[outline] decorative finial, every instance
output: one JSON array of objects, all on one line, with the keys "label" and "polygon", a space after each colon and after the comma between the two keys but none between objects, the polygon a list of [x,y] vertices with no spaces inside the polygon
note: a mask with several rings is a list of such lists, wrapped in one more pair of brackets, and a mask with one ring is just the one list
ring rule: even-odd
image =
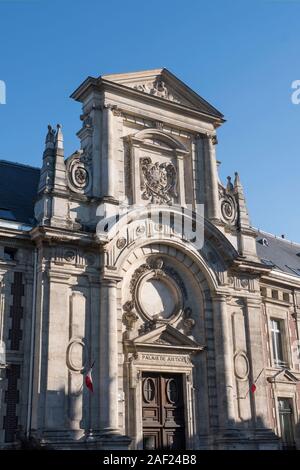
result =
[{"label": "decorative finial", "polygon": [[237,199],[237,202],[239,210],[239,219],[238,221],[239,227],[249,227],[250,225],[249,215],[248,212],[243,188],[238,172],[235,172],[234,188],[234,192]]},{"label": "decorative finial", "polygon": [[234,185],[236,187],[241,185],[240,178],[238,172],[235,172],[235,176]]},{"label": "decorative finial", "polygon": [[51,125],[49,123],[48,128],[48,130],[45,141],[46,144],[50,143],[54,143],[55,132]]},{"label": "decorative finial", "polygon": [[228,182],[227,180],[227,185],[226,187],[227,191],[232,191],[233,189],[233,184],[231,182],[231,178],[232,177],[228,176],[227,177]]},{"label": "decorative finial", "polygon": [[61,124],[57,124],[56,139],[56,148],[64,149],[63,148],[63,137],[62,128]]}]

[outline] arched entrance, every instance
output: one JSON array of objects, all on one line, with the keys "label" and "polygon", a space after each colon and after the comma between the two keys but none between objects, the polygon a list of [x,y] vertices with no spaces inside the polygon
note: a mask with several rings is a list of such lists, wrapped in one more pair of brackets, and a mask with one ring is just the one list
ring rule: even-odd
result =
[{"label": "arched entrance", "polygon": [[[212,334],[212,318],[204,319],[205,306],[209,306],[210,301],[209,296],[210,288],[202,271],[192,259],[177,248],[160,242],[135,249],[123,264],[122,303],[123,341],[125,388],[125,398],[127,434],[133,439],[133,448],[143,449],[173,449],[196,448],[197,430],[197,405],[201,370],[205,370],[206,364],[204,349],[206,337]],[[207,409],[201,411],[203,427],[206,420]]]},{"label": "arched entrance", "polygon": [[[116,309],[118,322],[114,324],[118,327],[118,350],[112,349],[111,354],[118,368],[118,405],[113,409],[113,399],[109,400],[112,408],[110,415],[119,419],[119,425],[132,440],[131,449],[141,449],[145,447],[175,447],[184,444],[187,449],[207,448],[207,440],[212,426],[219,426],[218,391],[224,385],[217,382],[217,376],[223,376],[221,365],[223,354],[221,347],[216,351],[214,316],[213,309],[220,317],[221,305],[211,298],[226,281],[227,261],[231,262],[236,252],[222,234],[205,222],[206,238],[202,249],[197,249],[189,240],[184,240],[166,225],[164,234],[161,226],[151,219],[134,219],[121,231],[116,231],[104,250],[105,264],[103,278],[116,279],[117,287],[111,295],[112,312]],[[168,400],[164,386],[173,377],[180,377],[178,384],[183,400],[183,408],[178,400],[178,411],[173,409],[170,421],[165,419],[169,408],[162,404]],[[157,377],[156,384],[157,394],[149,405],[143,401],[143,380],[149,378],[149,373]],[[116,396],[115,388],[109,396]],[[104,302],[107,295],[104,290]],[[116,368],[111,375],[116,374]],[[177,413],[178,419],[173,418]]]}]

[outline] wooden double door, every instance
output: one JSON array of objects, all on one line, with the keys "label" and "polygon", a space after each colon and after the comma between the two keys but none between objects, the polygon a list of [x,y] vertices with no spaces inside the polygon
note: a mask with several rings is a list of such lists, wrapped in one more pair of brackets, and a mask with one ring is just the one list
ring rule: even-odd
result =
[{"label": "wooden double door", "polygon": [[185,421],[184,410],[183,387],[182,374],[154,373],[144,372],[142,376],[142,407],[143,429],[143,448],[148,450],[155,449],[185,449]]}]

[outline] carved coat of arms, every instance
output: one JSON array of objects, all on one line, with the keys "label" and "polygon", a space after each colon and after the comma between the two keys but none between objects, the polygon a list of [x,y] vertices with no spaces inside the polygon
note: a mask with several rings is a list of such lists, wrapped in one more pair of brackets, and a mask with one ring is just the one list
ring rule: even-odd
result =
[{"label": "carved coat of arms", "polygon": [[141,186],[142,194],[142,198],[148,200],[152,203],[157,204],[172,204],[172,199],[177,197],[176,187],[177,183],[177,172],[175,167],[172,162],[162,163],[157,162],[153,163],[150,157],[141,158],[141,173],[142,181]]}]

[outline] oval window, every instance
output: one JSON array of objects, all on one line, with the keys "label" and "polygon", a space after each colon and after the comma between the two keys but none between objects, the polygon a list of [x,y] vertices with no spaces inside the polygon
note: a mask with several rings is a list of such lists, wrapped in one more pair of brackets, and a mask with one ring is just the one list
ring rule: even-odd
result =
[{"label": "oval window", "polygon": [[147,402],[152,402],[155,396],[155,384],[153,379],[149,378],[148,378],[144,380],[143,385],[143,392],[144,400]]},{"label": "oval window", "polygon": [[177,384],[175,379],[169,379],[166,385],[166,391],[169,402],[174,403],[178,400],[178,389]]}]

